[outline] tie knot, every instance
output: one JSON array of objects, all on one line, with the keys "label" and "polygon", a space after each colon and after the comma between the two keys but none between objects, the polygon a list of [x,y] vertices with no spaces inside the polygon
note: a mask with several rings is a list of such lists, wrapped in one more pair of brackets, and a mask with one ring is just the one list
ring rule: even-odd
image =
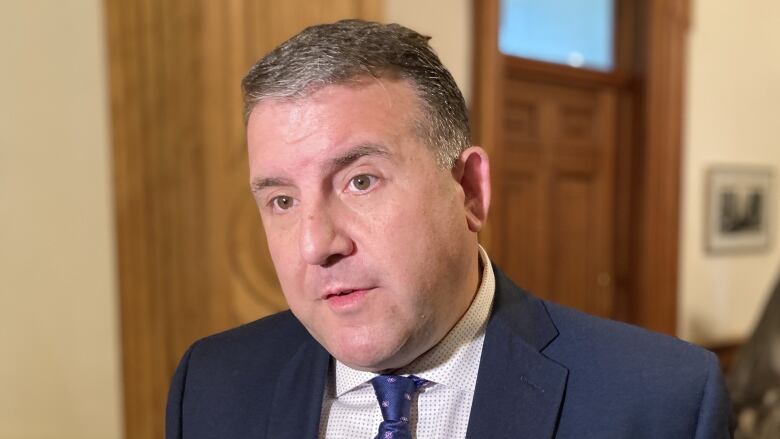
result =
[{"label": "tie knot", "polygon": [[380,375],[370,380],[375,391],[380,406],[384,421],[380,426],[380,433],[379,438],[395,438],[410,437],[408,424],[411,411],[412,400],[418,389],[428,381],[412,375],[408,377],[392,375]]}]

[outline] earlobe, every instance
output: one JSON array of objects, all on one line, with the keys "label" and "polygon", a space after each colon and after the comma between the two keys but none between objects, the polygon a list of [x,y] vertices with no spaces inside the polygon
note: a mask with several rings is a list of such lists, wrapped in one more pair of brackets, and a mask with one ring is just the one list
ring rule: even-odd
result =
[{"label": "earlobe", "polygon": [[473,232],[479,232],[485,224],[489,208],[491,191],[489,162],[487,154],[481,147],[473,146],[463,151],[458,159],[454,172],[459,181],[464,193],[464,204],[468,228]]}]

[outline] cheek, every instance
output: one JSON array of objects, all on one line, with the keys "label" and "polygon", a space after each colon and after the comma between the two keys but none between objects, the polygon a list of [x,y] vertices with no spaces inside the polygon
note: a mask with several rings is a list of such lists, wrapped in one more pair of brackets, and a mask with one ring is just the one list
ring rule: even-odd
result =
[{"label": "cheek", "polygon": [[431,202],[428,196],[422,196],[417,199],[409,199],[404,203],[396,207],[391,219],[386,223],[382,225],[382,233],[376,236],[383,236],[388,247],[397,249],[395,255],[398,262],[405,262],[414,271],[423,270],[435,265],[440,261],[442,256],[450,255],[453,251],[453,246],[466,228],[465,217],[459,214],[457,207],[452,203],[444,201],[436,203]]},{"label": "cheek", "polygon": [[445,202],[436,206],[430,205],[422,209],[417,221],[403,221],[397,226],[398,234],[394,233],[388,245],[400,245],[404,248],[396,248],[395,255],[403,255],[403,257],[396,256],[395,263],[408,288],[412,288],[411,294],[417,294],[412,299],[420,308],[420,313],[433,307],[448,306],[441,301],[446,301],[450,291],[460,287],[458,273],[453,277],[453,267],[463,267],[464,255],[468,253],[464,246],[464,242],[468,241],[466,220],[459,213],[457,207]]},{"label": "cheek", "polygon": [[267,243],[272,262],[284,294],[288,301],[295,298],[289,297],[291,292],[302,290],[298,284],[302,283],[302,276],[298,273],[300,265],[300,257],[297,243],[294,239],[290,239],[295,235],[289,230],[285,231],[273,230],[265,229]]}]

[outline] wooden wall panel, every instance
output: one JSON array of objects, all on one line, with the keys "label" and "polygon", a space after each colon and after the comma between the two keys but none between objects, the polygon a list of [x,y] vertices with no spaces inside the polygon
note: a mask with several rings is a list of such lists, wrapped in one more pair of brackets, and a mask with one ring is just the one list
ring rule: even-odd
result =
[{"label": "wooden wall panel", "polygon": [[265,244],[259,217],[249,192],[240,88],[241,77],[260,56],[307,25],[351,17],[379,20],[381,0],[270,1],[246,0],[205,1],[179,0],[105,0],[109,55],[122,332],[126,438],[162,438],[165,397],[172,372],[182,353],[192,341],[209,333],[261,317],[285,307]]}]

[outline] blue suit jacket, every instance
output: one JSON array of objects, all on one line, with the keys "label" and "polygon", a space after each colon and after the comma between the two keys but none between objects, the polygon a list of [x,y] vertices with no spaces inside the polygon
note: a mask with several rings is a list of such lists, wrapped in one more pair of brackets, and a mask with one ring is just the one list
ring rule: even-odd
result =
[{"label": "blue suit jacket", "polygon": [[[480,439],[519,438],[598,438],[709,439],[730,437],[730,406],[716,358],[705,350],[670,337],[655,334],[636,327],[597,318],[535,298],[519,288],[495,268],[497,286],[493,310],[487,328],[467,437]],[[197,341],[184,355],[173,379],[168,401],[166,432],[167,439],[316,438],[330,356],[288,311]]]}]

